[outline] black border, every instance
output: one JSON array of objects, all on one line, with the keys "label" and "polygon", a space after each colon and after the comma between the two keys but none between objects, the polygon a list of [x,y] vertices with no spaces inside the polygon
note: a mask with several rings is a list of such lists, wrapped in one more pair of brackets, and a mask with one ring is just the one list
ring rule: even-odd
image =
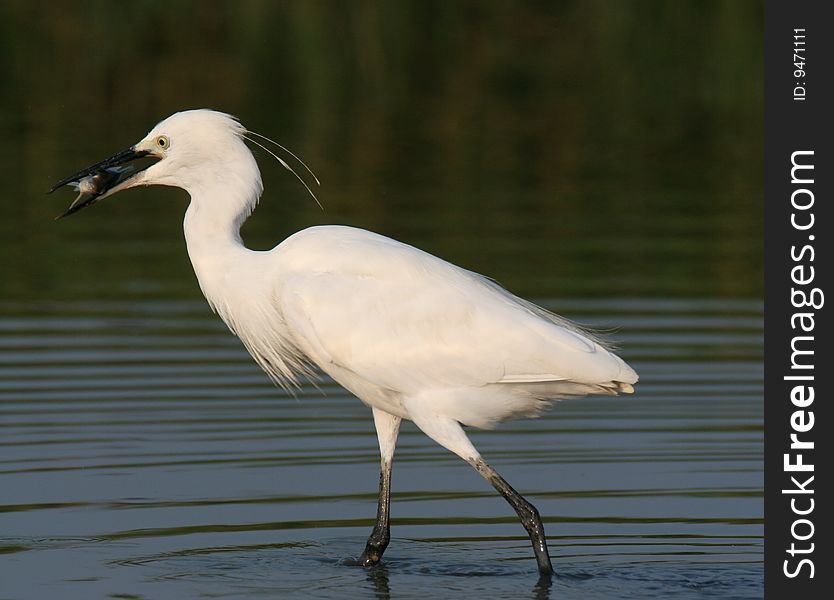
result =
[{"label": "black border", "polygon": [[[830,207],[834,200],[831,137],[834,133],[830,116],[834,108],[831,83],[834,78],[834,23],[829,0],[769,1],[765,2],[765,409],[765,590],[767,598],[799,600],[834,597],[834,590],[829,583],[834,566],[830,523],[831,499],[831,444],[826,443],[834,432],[831,423],[832,393],[826,376],[832,368],[830,349],[834,332],[829,315],[834,308],[834,288],[830,287],[832,266],[831,238],[834,233]],[[813,345],[813,370],[803,371],[814,374],[815,402],[803,410],[814,412],[814,427],[800,438],[815,442],[814,450],[804,452],[804,462],[814,464],[814,473],[785,473],[784,454],[790,452],[791,416],[798,409],[791,403],[790,392],[796,382],[783,379],[798,372],[791,369],[791,339],[800,334],[791,327],[791,314],[807,310],[795,308],[791,301],[791,287],[800,287],[791,281],[791,269],[798,264],[814,267],[815,280],[804,288],[820,287],[827,301],[814,315]],[[807,507],[809,498],[814,498],[814,510],[807,517],[814,525],[814,535],[805,543],[814,542],[814,551],[806,556],[814,562],[814,577],[809,579],[810,568],[806,565],[794,579],[784,575],[784,561],[790,558],[789,570],[796,566],[801,556],[792,557],[786,552],[792,541],[791,524],[800,517],[792,512],[790,500],[799,496],[782,493],[783,488],[791,488],[791,474],[804,481],[812,474],[814,495],[802,495],[801,508]],[[800,187],[810,188],[814,195],[814,228],[802,232],[791,226],[791,194]],[[813,150],[814,183],[806,186],[791,182],[791,154],[800,150]],[[805,77],[796,77],[793,54],[794,28],[805,28]],[[814,262],[808,250],[801,261],[791,259],[791,246],[796,255],[806,243],[814,246]],[[794,100],[794,89],[798,83],[806,88],[805,100]]]}]

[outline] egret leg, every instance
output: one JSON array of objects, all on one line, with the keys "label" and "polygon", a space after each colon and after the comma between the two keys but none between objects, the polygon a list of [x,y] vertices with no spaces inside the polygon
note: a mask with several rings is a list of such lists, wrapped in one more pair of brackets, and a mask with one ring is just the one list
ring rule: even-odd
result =
[{"label": "egret leg", "polygon": [[505,499],[517,513],[522,524],[529,535],[537,562],[540,575],[544,578],[551,578],[554,572],[549,554],[543,525],[538,510],[520,494],[494,469],[485,462],[482,457],[468,461]]},{"label": "egret leg", "polygon": [[393,455],[402,419],[373,407],[373,415],[380,449],[381,461],[378,508],[376,523],[369,537],[364,551],[358,561],[364,566],[372,566],[378,563],[389,543],[390,537],[390,490]]},{"label": "egret leg", "polygon": [[516,512],[530,537],[540,573],[540,585],[547,587],[554,573],[547,547],[544,529],[538,510],[508,484],[494,469],[487,464],[471,443],[460,424],[451,418],[439,416],[422,408],[432,406],[432,396],[424,396],[421,402],[407,400],[406,407],[416,425],[426,434],[440,444],[468,462],[503,496]]}]

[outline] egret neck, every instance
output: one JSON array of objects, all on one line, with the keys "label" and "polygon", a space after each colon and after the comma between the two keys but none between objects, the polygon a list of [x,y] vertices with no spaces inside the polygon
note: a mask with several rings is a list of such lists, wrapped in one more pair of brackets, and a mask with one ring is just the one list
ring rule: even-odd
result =
[{"label": "egret neck", "polygon": [[[255,208],[263,189],[260,171],[252,154],[242,141],[228,148],[228,160],[207,163],[197,172],[191,172],[180,185],[191,195],[191,202],[185,214],[183,225],[188,254],[203,292],[210,303],[226,319],[224,295],[234,289],[234,278],[246,275],[241,272],[241,267],[251,265],[261,253],[247,249],[242,242],[240,231],[242,224]],[[244,254],[248,259],[241,260]]]}]

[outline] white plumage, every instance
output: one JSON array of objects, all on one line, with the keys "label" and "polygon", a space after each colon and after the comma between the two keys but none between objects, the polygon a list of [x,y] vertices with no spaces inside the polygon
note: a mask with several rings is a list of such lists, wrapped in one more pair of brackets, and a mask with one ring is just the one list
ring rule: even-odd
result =
[{"label": "white plumage", "polygon": [[[136,185],[162,184],[184,188],[192,197],[183,223],[188,252],[201,287],[209,303],[245,345],[262,368],[280,385],[294,385],[297,375],[310,375],[316,366],[373,408],[383,459],[383,480],[388,472],[401,417],[412,420],[431,437],[471,463],[506,496],[462,430],[461,424],[488,428],[505,419],[539,414],[551,401],[577,395],[630,393],[638,378],[634,370],[592,336],[563,319],[510,294],[487,279],[410,246],[365,230],[341,226],[319,226],[300,231],[267,252],[252,251],[243,246],[238,229],[257,203],[262,190],[259,168],[244,140],[248,131],[231,116],[207,110],[180,112],[161,122],[131,150],[161,159],[157,163],[116,185],[102,197]],[[377,524],[387,533],[387,490],[384,491],[385,521]],[[540,570],[545,573],[547,565],[537,551]]]},{"label": "white plumage", "polygon": [[592,340],[543,315],[484,278],[414,248],[364,230],[342,227],[315,227],[296,234],[273,250],[277,271],[276,296],[285,322],[295,334],[295,340],[302,353],[368,404],[407,419],[411,417],[401,401],[428,391],[447,392],[456,399],[448,401],[441,414],[467,425],[486,427],[508,418],[539,413],[544,400],[579,394],[617,391],[637,378],[624,362]]}]

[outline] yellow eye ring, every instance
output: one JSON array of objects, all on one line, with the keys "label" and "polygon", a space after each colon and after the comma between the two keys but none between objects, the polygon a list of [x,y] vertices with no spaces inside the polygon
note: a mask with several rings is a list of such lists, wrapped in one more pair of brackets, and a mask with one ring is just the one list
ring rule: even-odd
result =
[{"label": "yellow eye ring", "polygon": [[170,148],[170,139],[166,136],[158,136],[155,141],[157,147],[164,150]]}]

